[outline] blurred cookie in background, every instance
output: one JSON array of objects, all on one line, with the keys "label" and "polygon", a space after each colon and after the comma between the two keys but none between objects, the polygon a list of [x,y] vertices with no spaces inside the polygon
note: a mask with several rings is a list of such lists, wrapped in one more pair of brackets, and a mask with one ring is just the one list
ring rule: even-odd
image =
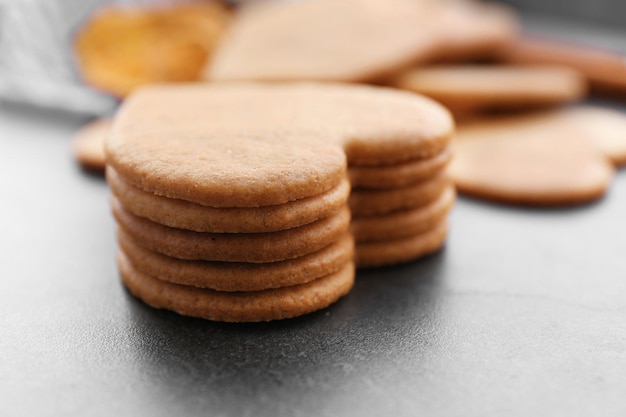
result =
[{"label": "blurred cookie in background", "polygon": [[589,138],[595,149],[603,155],[612,163],[617,167],[621,167],[626,166],[626,113],[605,107],[590,105],[582,105],[565,109],[556,115],[566,123],[574,124],[579,132]]},{"label": "blurred cookie in background", "polygon": [[103,173],[105,168],[106,161],[104,147],[105,139],[111,130],[112,120],[107,118],[93,120],[82,127],[75,133],[71,143],[71,149],[74,159],[86,170]]},{"label": "blurred cookie in background", "polygon": [[201,72],[230,20],[230,13],[222,4],[215,1],[201,2],[197,1],[164,5],[110,5],[97,10],[75,34],[74,45],[78,70],[86,83],[122,99],[141,85],[165,82],[198,81]]},{"label": "blurred cookie in background", "polygon": [[438,7],[434,22],[438,30],[436,35],[437,45],[430,55],[428,62],[462,62],[482,60],[490,60],[509,47],[519,37],[522,25],[515,10],[501,3],[472,0],[430,0]]},{"label": "blurred cookie in background", "polygon": [[616,171],[596,142],[601,139],[601,132],[591,128],[583,130],[584,124],[580,122],[578,111],[561,110],[563,111],[534,113],[487,119],[460,126],[455,139],[455,156],[450,167],[450,172],[459,193],[487,200],[511,204],[533,206],[568,206],[586,203],[599,199],[607,192]]},{"label": "blurred cookie in background", "polygon": [[536,36],[526,36],[520,38],[508,48],[501,51],[500,59],[504,62],[520,64],[543,64],[566,65],[579,71],[587,77],[594,91],[599,93],[620,96],[626,95],[626,55],[617,51],[613,51],[579,43],[571,43],[554,37]]},{"label": "blurred cookie in background", "polygon": [[308,0],[296,2],[252,2],[241,8],[206,70],[205,79],[212,81],[251,80],[262,81],[285,81],[304,80],[358,82],[377,82],[413,65],[444,59],[466,59],[484,55],[513,41],[519,32],[516,15],[507,8],[475,2],[456,1],[402,0]]},{"label": "blurred cookie in background", "polygon": [[425,95],[439,102],[457,114],[469,111],[518,109],[526,109],[561,104],[578,100],[585,97],[587,89],[586,79],[578,72],[568,67],[546,66],[508,66],[486,65],[441,65],[414,69],[398,76],[391,84],[396,87]]}]

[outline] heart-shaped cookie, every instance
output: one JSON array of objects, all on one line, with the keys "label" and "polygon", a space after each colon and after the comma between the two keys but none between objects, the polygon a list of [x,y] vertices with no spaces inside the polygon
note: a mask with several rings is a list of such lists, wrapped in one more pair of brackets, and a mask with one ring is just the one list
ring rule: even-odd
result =
[{"label": "heart-shaped cookie", "polygon": [[[324,307],[348,292],[354,279],[354,261],[364,267],[410,261],[442,247],[447,231],[446,215],[450,205],[450,179],[443,173],[451,154],[449,143],[454,126],[448,111],[429,99],[396,90],[364,86],[301,84],[281,85],[225,84],[219,85],[155,86],[138,91],[123,104],[106,143],[107,171],[120,244],[118,261],[122,279],[131,292],[151,305],[213,320],[254,321],[291,317]],[[355,245],[349,227],[352,212],[368,239]],[[378,215],[382,223],[373,226]]]},{"label": "heart-shaped cookie", "polygon": [[459,128],[455,141],[455,157],[449,170],[459,192],[477,197],[508,203],[545,206],[569,205],[590,202],[604,195],[610,185],[615,170],[594,143],[594,133],[580,128],[575,119],[560,112],[548,112],[530,115],[514,116],[476,122]]}]

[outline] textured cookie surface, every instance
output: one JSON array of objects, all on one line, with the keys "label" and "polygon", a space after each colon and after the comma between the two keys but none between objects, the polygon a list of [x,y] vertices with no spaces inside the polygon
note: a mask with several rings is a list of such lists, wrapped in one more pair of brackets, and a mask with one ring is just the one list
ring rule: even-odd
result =
[{"label": "textured cookie surface", "polygon": [[113,168],[107,167],[107,180],[113,193],[126,209],[137,216],[146,218],[152,221],[166,226],[200,232],[231,233],[253,233],[283,230],[304,225],[328,216],[338,211],[347,201],[351,185],[344,179],[339,185],[317,196],[309,197],[278,205],[249,208],[216,208],[203,206],[183,200],[154,195],[129,184],[120,177]]},{"label": "textured cookie surface", "polygon": [[72,141],[72,152],[77,161],[84,167],[91,170],[99,171],[103,171],[105,167],[105,153],[104,149],[105,143],[105,139],[111,130],[112,121],[109,119],[97,119],[84,126],[76,132]]},{"label": "textured cookie surface", "polygon": [[455,142],[455,157],[449,171],[459,192],[492,200],[517,204],[540,205],[564,205],[588,202],[601,197],[609,187],[615,170],[593,145],[589,135],[571,123],[564,123],[558,112],[552,113],[504,118],[492,121],[484,121],[459,128]]},{"label": "textured cookie surface", "polygon": [[217,321],[236,322],[256,322],[295,317],[324,308],[349,292],[354,282],[354,266],[351,262],[337,272],[304,284],[281,288],[250,292],[222,292],[170,283],[139,272],[135,269],[122,252],[118,252],[118,265],[122,280],[131,293],[152,307],[171,310],[183,315],[204,318]]},{"label": "textured cookie surface", "polygon": [[144,248],[122,229],[118,229],[118,239],[120,248],[136,270],[150,276],[173,283],[222,291],[256,291],[302,284],[335,272],[351,262],[354,252],[354,244],[351,236],[346,234],[336,242],[314,253],[290,260],[279,262],[257,264],[249,263],[197,261],[182,260],[165,256]]},{"label": "textured cookie surface", "polygon": [[307,225],[278,232],[258,233],[203,233],[167,227],[133,215],[124,209],[114,197],[112,197],[112,207],[114,216],[121,228],[134,237],[136,241],[144,247],[168,256],[182,259],[195,260],[260,263],[281,261],[294,258],[315,252],[339,240],[348,229],[350,220],[349,210],[345,207],[334,215]]},{"label": "textured cookie surface", "polygon": [[457,66],[438,66],[412,70],[400,76],[396,81],[395,86],[425,95],[452,109],[485,109],[518,108],[565,103],[583,98],[586,92],[586,81],[580,73],[567,67],[543,66],[498,66],[461,65]]},{"label": "textured cookie surface", "polygon": [[447,146],[453,127],[452,119],[447,111],[431,100],[409,93],[375,87],[303,84],[287,85],[224,84],[220,85],[157,86],[144,88],[126,100],[118,114],[106,147],[108,162],[125,180],[146,192],[214,207],[254,207],[279,204],[320,194],[338,185],[345,176],[346,162],[363,165],[393,163],[437,155]]}]

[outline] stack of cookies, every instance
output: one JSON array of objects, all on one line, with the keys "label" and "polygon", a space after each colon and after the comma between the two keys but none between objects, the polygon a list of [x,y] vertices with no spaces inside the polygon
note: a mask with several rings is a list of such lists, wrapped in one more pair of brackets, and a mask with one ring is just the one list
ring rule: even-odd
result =
[{"label": "stack of cookies", "polygon": [[[454,197],[443,170],[449,158],[449,140],[453,127],[451,117],[439,104],[412,94],[374,87],[307,84],[277,85],[227,84],[221,85],[156,86],[143,89],[124,102],[106,142],[107,176],[112,192],[112,208],[118,227],[119,253],[118,262],[122,280],[131,292],[152,306],[169,309],[187,315],[222,321],[262,321],[292,317],[323,308],[347,293],[354,282],[354,233],[358,235],[357,262],[364,266],[394,263],[412,259],[442,247],[446,234],[445,215]],[[351,209],[358,221],[350,232]],[[349,178],[356,185],[352,198]]]},{"label": "stack of cookies", "polygon": [[455,200],[455,189],[445,169],[452,157],[452,152],[449,145],[436,154],[392,164],[370,166],[366,165],[351,165],[349,170],[353,188],[350,198],[350,206],[353,216],[351,229],[356,242],[356,262],[358,267],[368,267],[392,264],[412,260],[435,251],[441,247],[447,235],[447,216]]},{"label": "stack of cookies", "polygon": [[255,321],[287,318],[323,308],[344,294],[351,288],[354,277],[352,261],[354,245],[348,230],[350,216],[346,204],[349,191],[348,181],[342,178],[327,191],[278,205],[255,207],[212,207],[203,205],[207,201],[195,202],[158,195],[144,191],[109,166],[106,175],[112,191],[112,210],[118,225],[117,234],[120,248],[118,262],[122,278],[131,291],[153,306],[175,310],[183,315],[198,316],[223,321]]}]

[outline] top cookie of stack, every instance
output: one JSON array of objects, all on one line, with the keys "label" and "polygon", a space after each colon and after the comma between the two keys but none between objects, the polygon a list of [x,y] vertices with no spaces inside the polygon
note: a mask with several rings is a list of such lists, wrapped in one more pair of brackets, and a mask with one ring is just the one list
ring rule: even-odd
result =
[{"label": "top cookie of stack", "polygon": [[118,114],[106,145],[107,161],[119,174],[146,192],[214,207],[255,207],[280,204],[328,191],[345,175],[346,161],[361,165],[393,163],[434,156],[446,148],[453,129],[453,122],[448,112],[431,100],[408,93],[377,87],[296,83],[287,85],[264,85],[252,84],[231,84],[146,87],[126,101]]},{"label": "top cookie of stack", "polygon": [[[119,227],[120,253],[118,261],[122,278],[131,291],[152,305],[175,310],[183,314],[228,321],[255,321],[292,317],[327,306],[349,290],[355,277],[349,227],[347,164],[359,163],[360,172],[369,171],[363,167],[387,170],[395,164],[413,166],[415,162],[424,161],[423,168],[407,176],[409,183],[438,176],[446,163],[437,163],[439,155],[446,152],[453,125],[449,114],[435,103],[411,94],[371,87],[302,84],[269,86],[246,84],[201,86],[151,87],[141,90],[124,103],[106,143],[109,182],[113,193],[113,210]],[[360,183],[369,184],[364,173]]]}]

